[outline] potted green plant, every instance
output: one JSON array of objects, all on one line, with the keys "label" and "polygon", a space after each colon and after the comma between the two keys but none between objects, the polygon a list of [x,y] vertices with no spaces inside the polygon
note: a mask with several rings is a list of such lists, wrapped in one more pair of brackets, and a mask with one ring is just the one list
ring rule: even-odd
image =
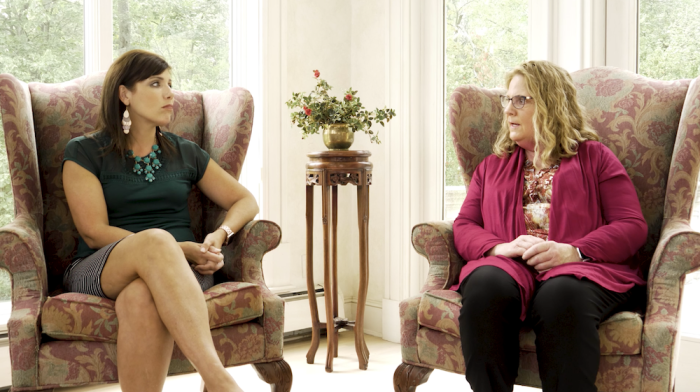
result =
[{"label": "potted green plant", "polygon": [[322,131],[325,145],[331,150],[348,150],[354,140],[354,132],[361,131],[369,135],[371,142],[381,143],[377,133],[371,129],[373,124],[378,123],[383,126],[396,115],[394,109],[376,109],[372,111],[367,111],[361,102],[356,90],[348,89],[342,99],[330,96],[328,91],[333,88],[323,79],[319,79],[320,74],[319,70],[313,70],[314,78],[318,79],[315,89],[307,95],[300,93],[292,93],[292,98],[285,103],[291,109],[297,109],[291,113],[291,122],[302,129],[302,140],[313,134],[318,134]]}]

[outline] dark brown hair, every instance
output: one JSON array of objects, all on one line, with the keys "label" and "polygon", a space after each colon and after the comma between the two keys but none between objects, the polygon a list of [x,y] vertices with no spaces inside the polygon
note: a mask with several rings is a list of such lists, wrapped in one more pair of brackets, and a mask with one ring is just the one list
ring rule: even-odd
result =
[{"label": "dark brown hair", "polygon": [[[123,157],[128,149],[127,136],[123,131],[121,121],[126,107],[119,98],[119,86],[123,85],[131,91],[136,83],[155,75],[159,75],[171,67],[161,56],[148,51],[135,49],[124,53],[112,63],[106,74],[103,85],[100,109],[95,132],[104,132],[112,139],[105,152],[116,151]],[[168,138],[161,135],[159,129],[156,133],[157,142],[166,153],[172,153],[175,148]]]}]

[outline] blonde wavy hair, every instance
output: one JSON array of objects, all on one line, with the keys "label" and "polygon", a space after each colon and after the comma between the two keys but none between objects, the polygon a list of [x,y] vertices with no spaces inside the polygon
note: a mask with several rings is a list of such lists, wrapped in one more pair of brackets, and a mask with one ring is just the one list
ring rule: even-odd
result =
[{"label": "blonde wavy hair", "polygon": [[[535,105],[534,117],[535,151],[540,159],[540,163],[549,166],[555,164],[562,158],[567,158],[576,155],[579,143],[589,140],[599,141],[599,137],[589,124],[584,114],[584,109],[578,104],[576,88],[570,75],[566,70],[548,61],[529,61],[514,68],[506,74],[505,82],[507,88],[515,75],[522,75],[525,85]],[[501,158],[515,150],[516,143],[510,139],[507,116],[504,115],[502,126],[492,151]]]}]

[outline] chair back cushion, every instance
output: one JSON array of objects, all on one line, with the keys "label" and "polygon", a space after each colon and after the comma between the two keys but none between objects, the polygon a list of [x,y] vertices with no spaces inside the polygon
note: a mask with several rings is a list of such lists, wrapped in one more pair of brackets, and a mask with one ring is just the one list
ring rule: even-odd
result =
[{"label": "chair back cushion", "polygon": [[[614,152],[627,171],[636,189],[648,227],[648,239],[635,261],[645,273],[659,239],[663,217],[666,189],[674,146],[684,101],[690,80],[660,81],[646,78],[630,72],[610,67],[595,67],[571,73],[577,88],[579,103],[585,108],[590,124],[600,137],[602,142]],[[483,89],[471,86],[460,86],[452,94],[449,104],[449,127],[466,187],[476,167],[489,153],[501,126],[503,112],[498,95],[505,93],[503,89]]]},{"label": "chair back cushion", "polygon": [[[29,83],[43,204],[44,253],[47,264],[49,292],[56,294],[61,288],[63,272],[72,259],[77,248],[78,233],[73,223],[63,190],[62,179],[62,164],[64,149],[69,140],[93,131],[96,127],[105,72],[101,72],[63,83],[53,84]],[[238,179],[247,149],[252,125],[253,104],[249,93],[242,89],[232,89],[227,91],[189,92],[174,91],[174,114],[171,122],[163,129],[198,144],[210,153],[211,157]],[[217,222],[206,222],[218,219],[222,212],[209,201],[195,188],[189,198],[191,226],[197,240],[202,240],[205,231]],[[210,108],[204,108],[205,98]]]}]

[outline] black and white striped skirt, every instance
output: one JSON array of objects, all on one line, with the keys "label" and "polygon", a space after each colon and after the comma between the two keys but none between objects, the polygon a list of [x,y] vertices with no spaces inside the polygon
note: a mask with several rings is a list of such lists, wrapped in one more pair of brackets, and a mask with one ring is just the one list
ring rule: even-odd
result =
[{"label": "black and white striped skirt", "polygon": [[[100,278],[105,264],[112,250],[121,240],[119,240],[104,247],[87,257],[74,260],[68,267],[64,273],[63,282],[63,287],[66,292],[75,292],[92,295],[104,298],[108,298],[102,290]],[[194,275],[203,291],[214,285],[214,279],[213,275],[203,275],[192,268]]]}]

